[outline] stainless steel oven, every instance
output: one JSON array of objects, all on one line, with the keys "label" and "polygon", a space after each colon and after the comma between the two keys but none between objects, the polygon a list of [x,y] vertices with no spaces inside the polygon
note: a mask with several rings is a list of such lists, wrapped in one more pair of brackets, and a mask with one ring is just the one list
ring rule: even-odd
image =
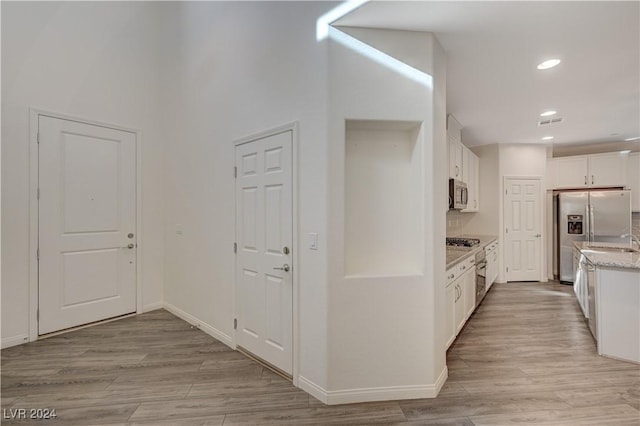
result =
[{"label": "stainless steel oven", "polygon": [[468,191],[466,183],[458,180],[453,179],[449,179],[449,209],[461,210],[467,208],[468,196]]},{"label": "stainless steel oven", "polygon": [[475,256],[476,274],[476,307],[479,306],[486,294],[486,270],[487,264],[485,252],[484,250],[480,250]]}]

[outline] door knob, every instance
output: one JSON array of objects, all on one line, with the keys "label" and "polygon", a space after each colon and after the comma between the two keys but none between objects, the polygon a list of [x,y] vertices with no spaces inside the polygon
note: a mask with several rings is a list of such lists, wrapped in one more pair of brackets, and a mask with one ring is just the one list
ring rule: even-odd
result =
[{"label": "door knob", "polygon": [[281,270],[285,272],[289,272],[290,270],[290,266],[288,264],[284,264],[283,266],[279,268],[277,267],[274,268],[274,270]]}]

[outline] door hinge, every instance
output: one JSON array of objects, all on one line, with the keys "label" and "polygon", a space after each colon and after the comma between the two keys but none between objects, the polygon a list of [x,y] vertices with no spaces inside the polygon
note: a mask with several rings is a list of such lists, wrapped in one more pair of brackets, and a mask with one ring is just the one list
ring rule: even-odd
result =
[{"label": "door hinge", "polygon": [[509,267],[506,267],[506,272],[509,272]]},{"label": "door hinge", "polygon": [[234,168],[233,174],[234,178],[237,178],[237,168],[235,165]]},{"label": "door hinge", "polygon": [[505,189],[505,195],[508,195],[508,191],[509,190]]},{"label": "door hinge", "polygon": [[40,312],[38,308],[36,312],[37,321],[39,321],[40,314],[38,313]]},{"label": "door hinge", "polygon": [[233,250],[234,254],[237,253],[237,244],[235,241],[233,245]]},{"label": "door hinge", "polygon": [[37,142],[39,145],[40,141],[40,135],[38,131],[37,136]]},{"label": "door hinge", "polygon": [[40,189],[38,186],[37,191],[37,198],[39,201],[40,197]]},{"label": "door hinge", "polygon": [[39,262],[40,257],[39,248],[37,248],[37,259]]},{"label": "door hinge", "polygon": [[237,318],[234,318],[234,330],[237,330]]},{"label": "door hinge", "polygon": [[508,232],[508,228],[507,229],[506,227],[505,232],[507,235],[509,231]]}]

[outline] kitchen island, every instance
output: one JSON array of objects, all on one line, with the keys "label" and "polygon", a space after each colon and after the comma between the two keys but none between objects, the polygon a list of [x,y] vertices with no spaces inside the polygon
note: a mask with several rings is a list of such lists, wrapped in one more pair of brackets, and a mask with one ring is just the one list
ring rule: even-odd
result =
[{"label": "kitchen island", "polygon": [[640,251],[635,249],[614,244],[578,242],[574,244],[580,258],[574,287],[597,344],[597,348],[600,355],[631,362],[640,363]]}]

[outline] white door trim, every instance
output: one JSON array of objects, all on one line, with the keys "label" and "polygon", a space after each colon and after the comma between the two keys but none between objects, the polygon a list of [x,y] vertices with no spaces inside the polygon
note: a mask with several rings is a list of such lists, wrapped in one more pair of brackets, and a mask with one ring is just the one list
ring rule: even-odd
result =
[{"label": "white door trim", "polygon": [[[298,121],[279,126],[250,135],[233,141],[234,148],[240,145],[251,142],[288,131],[292,131],[292,217],[293,229],[292,266],[293,313],[292,324],[292,346],[293,350],[292,371],[293,384],[298,387],[299,363],[299,354],[300,350],[299,345],[299,284],[298,259],[299,249],[298,226],[298,131]],[[237,264],[234,263],[233,301],[232,302],[233,315],[236,319],[237,310],[235,297],[237,282]],[[236,334],[237,330],[233,330],[232,337],[232,346],[236,350]],[[234,222],[234,230],[238,224]],[[234,240],[236,235],[234,231]],[[234,187],[236,183],[234,179]],[[237,263],[237,255],[235,259]]]},{"label": "white door trim", "polygon": [[501,216],[500,221],[502,225],[502,229],[500,235],[502,239],[499,243],[501,262],[502,266],[501,271],[504,275],[504,282],[508,282],[508,274],[506,271],[506,257],[504,251],[506,237],[505,230],[505,205],[506,201],[505,192],[505,188],[507,188],[507,180],[514,179],[537,180],[539,183],[539,197],[540,201],[539,224],[541,232],[539,253],[540,257],[539,277],[537,281],[546,282],[546,257],[544,254],[546,239],[545,223],[546,187],[544,177],[539,175],[520,176],[514,175],[503,175],[501,192],[502,206],[500,213]]},{"label": "white door trim", "polygon": [[39,171],[38,152],[38,128],[39,116],[45,116],[99,126],[136,134],[136,229],[137,237],[136,258],[136,313],[142,313],[142,278],[143,272],[142,268],[141,249],[143,243],[142,226],[142,199],[141,195],[142,169],[142,132],[138,130],[88,119],[53,112],[31,107],[29,111],[29,148],[30,152],[29,171],[29,297],[29,342],[36,341],[38,337],[38,321],[37,317],[38,301],[38,263],[37,254],[39,230],[38,225],[38,175]]}]

